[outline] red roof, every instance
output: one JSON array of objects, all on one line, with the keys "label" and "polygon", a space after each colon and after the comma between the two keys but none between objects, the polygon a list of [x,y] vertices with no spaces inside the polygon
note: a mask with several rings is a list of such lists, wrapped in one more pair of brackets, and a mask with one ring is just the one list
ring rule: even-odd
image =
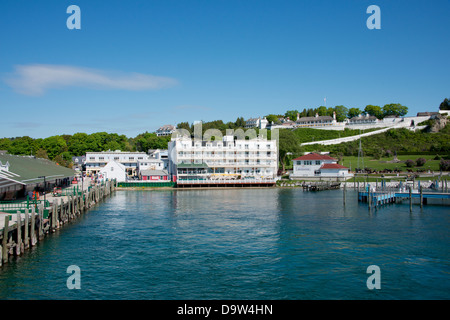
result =
[{"label": "red roof", "polygon": [[337,161],[337,159],[335,159],[329,156],[325,155],[323,155],[315,153],[310,153],[303,156],[297,158],[292,160],[330,160]]},{"label": "red roof", "polygon": [[324,164],[319,168],[322,169],[348,169],[348,168],[342,165],[334,163],[330,163],[332,164]]}]

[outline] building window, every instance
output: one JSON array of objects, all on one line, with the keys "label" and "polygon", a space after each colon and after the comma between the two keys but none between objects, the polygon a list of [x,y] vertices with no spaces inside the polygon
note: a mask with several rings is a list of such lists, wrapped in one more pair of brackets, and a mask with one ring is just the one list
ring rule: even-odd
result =
[{"label": "building window", "polygon": [[315,163],[316,165],[320,165],[322,163],[318,160],[316,160]]},{"label": "building window", "polygon": [[312,165],[312,161],[304,161],[304,165]]}]

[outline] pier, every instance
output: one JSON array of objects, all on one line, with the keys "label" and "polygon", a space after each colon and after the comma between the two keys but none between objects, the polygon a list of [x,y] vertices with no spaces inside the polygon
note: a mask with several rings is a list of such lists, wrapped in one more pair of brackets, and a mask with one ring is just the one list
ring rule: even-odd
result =
[{"label": "pier", "polygon": [[8,262],[10,257],[21,255],[44,239],[46,235],[53,233],[67,224],[74,221],[94,205],[115,191],[115,181],[107,181],[107,183],[90,186],[87,185],[85,189],[70,188],[61,190],[61,193],[46,195],[46,200],[13,202],[0,202],[0,266]]},{"label": "pier", "polygon": [[341,184],[340,182],[327,181],[323,181],[307,182],[304,181],[302,184],[303,191],[321,191],[328,190],[339,189]]},{"label": "pier", "polygon": [[376,208],[391,203],[401,203],[405,201],[409,202],[411,212],[413,203],[418,204],[421,206],[429,204],[437,204],[450,205],[450,194],[447,190],[443,191],[430,189],[425,189],[421,187],[414,189],[412,187],[392,189],[376,188],[370,188],[370,186],[361,190],[358,187],[358,202],[368,203],[369,208]]}]

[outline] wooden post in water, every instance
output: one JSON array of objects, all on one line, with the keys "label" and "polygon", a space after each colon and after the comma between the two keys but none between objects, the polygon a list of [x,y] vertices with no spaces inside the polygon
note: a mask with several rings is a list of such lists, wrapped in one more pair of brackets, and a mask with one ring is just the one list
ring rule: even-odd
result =
[{"label": "wooden post in water", "polygon": [[21,255],[22,240],[21,225],[22,227],[21,218],[21,212],[19,211],[17,211],[17,222],[16,220],[17,226],[17,231],[16,236],[17,234],[16,249],[16,255],[19,256]]},{"label": "wooden post in water", "polygon": [[35,210],[34,206],[32,206],[31,211],[31,217],[30,234],[30,243],[32,247],[36,244],[35,227]]},{"label": "wooden post in water", "polygon": [[24,250],[27,250],[29,247],[29,213],[28,209],[25,209],[25,219],[24,236]]},{"label": "wooden post in water", "polygon": [[345,208],[346,202],[346,182],[344,182],[343,195],[343,202]]},{"label": "wooden post in water", "polygon": [[38,215],[39,219],[38,240],[42,240],[44,236],[43,230],[44,224],[43,218],[44,220],[44,208],[43,204],[40,204],[39,209]]},{"label": "wooden post in water", "polygon": [[3,236],[2,243],[2,259],[3,263],[7,263],[8,261],[8,252],[7,243],[8,239],[9,221],[10,217],[9,215],[5,215],[4,222]]},{"label": "wooden post in water", "polygon": [[412,212],[412,188],[409,188],[409,200],[410,212]]},{"label": "wooden post in water", "polygon": [[423,205],[423,189],[422,191],[423,187],[421,186],[420,186],[420,206],[422,209]]}]

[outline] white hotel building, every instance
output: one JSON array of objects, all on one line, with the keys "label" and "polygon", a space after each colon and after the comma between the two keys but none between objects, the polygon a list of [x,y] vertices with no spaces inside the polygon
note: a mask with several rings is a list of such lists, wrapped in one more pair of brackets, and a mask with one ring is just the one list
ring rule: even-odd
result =
[{"label": "white hotel building", "polygon": [[101,152],[86,152],[86,173],[87,175],[100,173],[101,169],[106,166],[110,162],[116,162],[124,166],[126,173],[128,177],[136,176],[137,174],[136,170],[138,167],[138,162],[141,162],[145,160],[149,160],[149,155],[144,152],[133,152],[111,151],[105,151]]},{"label": "white hotel building", "polygon": [[256,138],[248,140],[235,139],[234,136],[224,136],[222,140],[210,141],[198,141],[185,137],[179,137],[173,138],[169,143],[169,172],[176,180],[231,180],[254,179],[272,179],[276,178],[278,166],[278,157],[276,140],[269,140],[262,138]]}]

